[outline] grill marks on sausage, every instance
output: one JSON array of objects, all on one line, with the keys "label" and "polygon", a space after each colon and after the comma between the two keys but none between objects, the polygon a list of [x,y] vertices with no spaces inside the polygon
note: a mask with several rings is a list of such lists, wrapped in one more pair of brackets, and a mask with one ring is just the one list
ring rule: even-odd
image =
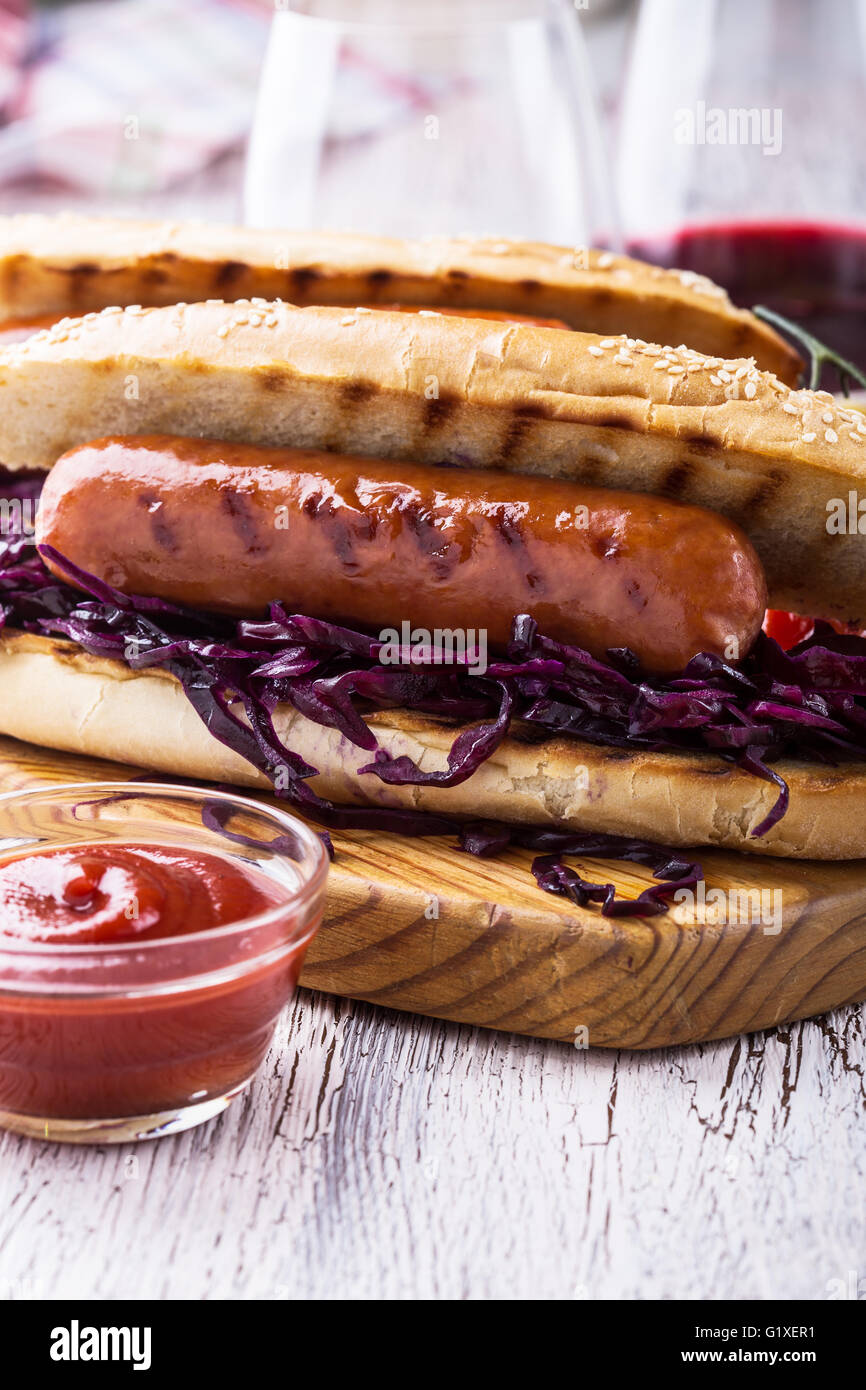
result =
[{"label": "grill marks on sausage", "polygon": [[342,499],[320,487],[309,492],[303,500],[301,511],[325,530],[335,558],[346,575],[357,575],[363,572],[363,556],[359,555],[358,548],[372,541],[377,533],[380,518],[372,509],[364,509],[356,497],[352,506],[342,505]]},{"label": "grill marks on sausage", "polygon": [[174,554],[180,550],[178,538],[173,528],[164,516],[164,502],[155,492],[143,492],[137,497],[138,504],[148,513],[151,530],[155,544],[159,549]]},{"label": "grill marks on sausage", "polygon": [[224,487],[219,493],[221,505],[242,541],[248,554],[264,553],[268,548],[261,539],[261,525],[247,495],[240,491]]},{"label": "grill marks on sausage", "polygon": [[450,515],[437,509],[436,500],[423,497],[411,489],[384,490],[371,497],[346,496],[345,490],[337,496],[317,487],[306,495],[301,510],[325,530],[336,557],[344,569],[359,571],[363,568],[361,550],[378,536],[381,530],[399,526],[413,540],[433,579],[439,581],[447,580],[462,561],[474,539],[474,531],[463,529],[459,532],[449,527]]},{"label": "grill marks on sausage", "polygon": [[622,553],[624,546],[621,538],[611,533],[606,534],[602,533],[594,537],[591,542],[592,551],[600,558],[606,560],[617,558]]},{"label": "grill marks on sausage", "polygon": [[443,518],[437,516],[417,498],[402,498],[399,511],[408,531],[412,536],[420,553],[431,567],[433,580],[445,581],[461,561],[463,547],[456,538],[452,539],[443,530]]},{"label": "grill marks on sausage", "polygon": [[626,582],[624,589],[625,594],[634,607],[639,611],[645,609],[649,602],[649,596],[643,593],[641,585],[637,578]]},{"label": "grill marks on sausage", "polygon": [[522,518],[521,513],[515,508],[507,506],[501,506],[492,513],[492,519],[497,532],[509,548],[526,548],[526,539],[521,524]]}]

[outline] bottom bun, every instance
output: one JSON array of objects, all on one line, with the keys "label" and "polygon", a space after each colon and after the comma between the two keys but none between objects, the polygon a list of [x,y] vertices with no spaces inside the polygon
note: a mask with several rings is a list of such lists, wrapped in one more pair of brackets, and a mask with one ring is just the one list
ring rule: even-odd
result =
[{"label": "bottom bun", "polygon": [[[280,706],[273,721],[285,744],[321,771],[308,785],[337,803],[422,809],[459,817],[549,825],[646,838],[677,847],[716,846],[791,858],[846,859],[866,857],[866,763],[830,768],[789,760],[775,765],[791,790],[787,815],[765,836],[756,840],[749,835],[774,806],[777,788],[710,754],[631,752],[591,745],[570,737],[539,738],[535,729],[519,725],[472,777],[456,788],[393,787],[357,770],[372,758],[338,732],[313,723],[289,707]],[[189,703],[178,680],[162,669],[136,673],[120,663],[90,656],[75,644],[15,632],[0,640],[0,732],[39,745],[123,762],[174,776],[269,788],[268,779],[210,734]],[[443,767],[456,730],[451,723],[412,713],[388,711],[367,716],[367,722],[392,757],[407,754],[425,771]]]}]

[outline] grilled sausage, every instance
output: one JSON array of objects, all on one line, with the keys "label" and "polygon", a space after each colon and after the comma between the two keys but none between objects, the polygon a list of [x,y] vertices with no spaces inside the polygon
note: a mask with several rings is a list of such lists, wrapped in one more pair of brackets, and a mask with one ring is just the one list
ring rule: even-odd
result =
[{"label": "grilled sausage", "polygon": [[491,646],[507,644],[515,614],[529,612],[546,635],[602,656],[609,647],[631,647],[649,672],[675,673],[699,650],[743,656],[758,633],[766,604],[764,574],[751,544],[738,527],[712,512],[648,496],[537,477],[383,461],[304,450],[267,448],[167,436],[102,439],[64,454],[47,478],[37,522],[37,540],[123,591],[237,615],[258,616],[276,599],[292,610],[377,631],[408,621],[423,628],[485,629]]}]

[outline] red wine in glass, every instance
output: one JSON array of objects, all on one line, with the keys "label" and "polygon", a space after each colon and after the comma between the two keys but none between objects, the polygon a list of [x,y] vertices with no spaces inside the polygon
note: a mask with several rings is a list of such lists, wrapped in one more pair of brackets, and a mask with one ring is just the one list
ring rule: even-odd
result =
[{"label": "red wine in glass", "polygon": [[[736,304],[747,309],[762,304],[801,326],[859,368],[866,372],[866,228],[808,221],[773,221],[742,221],[683,227],[670,235],[630,241],[629,253],[658,264],[695,271],[724,286]],[[838,381],[824,382],[829,389],[838,389]]]}]

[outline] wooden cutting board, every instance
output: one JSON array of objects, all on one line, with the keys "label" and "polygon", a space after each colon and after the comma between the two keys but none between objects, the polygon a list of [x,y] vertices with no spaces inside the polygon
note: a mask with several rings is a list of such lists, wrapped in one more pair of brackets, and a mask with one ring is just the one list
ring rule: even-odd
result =
[{"label": "wooden cutting board", "polygon": [[[829,865],[814,861],[798,863],[713,851],[700,854],[709,889],[725,893],[722,907],[679,905],[663,916],[611,920],[540,891],[530,873],[531,853],[517,850],[494,860],[477,860],[456,850],[449,838],[410,839],[373,832],[337,833],[324,925],[310,948],[301,983],[310,988],[441,1018],[589,1046],[645,1048],[724,1037],[813,1015],[866,997],[866,861]],[[57,753],[0,737],[0,791],[10,791],[40,784],[128,778],[140,771],[99,760]],[[652,880],[641,867],[586,858],[578,861],[586,878],[615,884],[618,891],[633,897]]]}]

